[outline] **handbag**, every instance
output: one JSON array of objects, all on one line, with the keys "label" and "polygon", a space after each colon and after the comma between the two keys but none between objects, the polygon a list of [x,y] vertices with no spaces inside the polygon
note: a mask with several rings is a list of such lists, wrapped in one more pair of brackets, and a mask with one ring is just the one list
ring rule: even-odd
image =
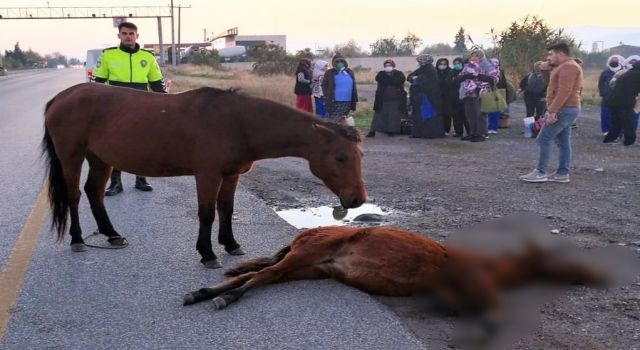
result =
[{"label": "handbag", "polygon": [[507,106],[506,99],[506,89],[493,89],[485,94],[481,96],[481,112],[484,113],[501,112],[505,110]]}]

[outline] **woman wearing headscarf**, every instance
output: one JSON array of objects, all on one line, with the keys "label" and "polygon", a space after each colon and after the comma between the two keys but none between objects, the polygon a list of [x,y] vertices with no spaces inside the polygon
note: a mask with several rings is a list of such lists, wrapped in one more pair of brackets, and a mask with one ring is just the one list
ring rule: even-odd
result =
[{"label": "woman wearing headscarf", "polygon": [[348,68],[348,63],[342,55],[336,54],[332,60],[332,68],[327,71],[321,85],[325,98],[325,108],[328,120],[338,123],[344,123],[350,112],[355,111],[358,99],[355,76],[352,70]]},{"label": "woman wearing headscarf", "polygon": [[311,88],[315,103],[315,114],[322,118],[326,116],[325,108],[324,95],[322,89],[322,84],[324,77],[326,71],[328,66],[328,62],[321,60],[317,60],[314,65],[312,76]]},{"label": "woman wearing headscarf", "polygon": [[369,132],[366,137],[374,137],[376,132],[383,132],[390,136],[400,133],[401,125],[401,120],[406,114],[406,92],[404,88],[405,79],[405,75],[401,72],[395,69],[396,65],[393,60],[389,59],[384,61],[383,65],[384,69],[377,74],[375,78],[377,85],[374,104],[374,115]]},{"label": "woman wearing headscarf", "polygon": [[428,54],[421,54],[416,58],[419,65],[418,69],[408,75],[407,80],[411,84],[410,89],[410,96],[412,108],[412,116],[413,122],[412,133],[412,137],[419,138],[431,138],[444,137],[444,128],[442,124],[442,119],[440,116],[443,108],[439,85],[436,70],[433,65],[433,57]]},{"label": "woman wearing headscarf", "polygon": [[[454,137],[463,137],[465,129],[469,135],[469,128],[468,123],[465,117],[464,109],[464,105],[459,96],[460,87],[461,83],[456,80],[464,66],[462,57],[458,57],[453,60],[453,66],[448,75],[447,80],[447,96],[445,102],[449,104],[449,107],[445,108],[450,110],[453,121],[453,127],[455,132]],[[446,130],[446,124],[445,126],[445,132]]]},{"label": "woman wearing headscarf", "polygon": [[[487,133],[490,134],[498,134],[499,121],[502,114],[506,112],[506,111],[496,111],[487,113],[488,122]],[[490,61],[493,67],[498,73],[499,79],[496,85],[496,89],[504,89],[506,99],[507,83],[504,72],[501,68],[499,59],[495,58],[491,58]]]},{"label": "woman wearing headscarf", "polygon": [[524,99],[526,110],[526,117],[533,117],[535,121],[544,116],[547,107],[546,104],[547,81],[543,77],[541,67],[543,63],[539,61],[534,63],[532,71],[522,78],[519,86],[524,95]]},{"label": "woman wearing headscarf", "polygon": [[483,51],[479,49],[472,49],[469,60],[456,80],[461,83],[459,93],[459,97],[463,100],[466,118],[469,124],[469,135],[461,139],[476,142],[486,141],[484,135],[487,130],[487,118],[482,115],[480,106],[481,106],[480,96],[489,92],[499,79],[498,72],[485,56]]},{"label": "woman wearing headscarf", "polygon": [[313,110],[311,97],[312,93],[311,88],[311,81],[312,77],[311,66],[311,61],[308,59],[301,59],[298,64],[296,71],[296,82],[294,90],[296,97],[296,108],[313,114]]},{"label": "woman wearing headscarf", "polygon": [[452,114],[451,103],[449,100],[448,88],[447,87],[448,83],[447,79],[451,70],[449,60],[446,58],[441,58],[437,60],[435,67],[436,69],[438,82],[439,86],[440,96],[442,107],[441,115],[445,134],[448,136],[451,129],[452,119]]},{"label": "woman wearing headscarf", "polygon": [[600,112],[601,126],[601,130],[604,135],[608,133],[610,125],[610,112],[604,101],[611,92],[611,88],[610,83],[615,74],[623,69],[625,60],[621,55],[614,55],[607,58],[606,68],[601,72],[598,84],[599,94],[602,100]]}]

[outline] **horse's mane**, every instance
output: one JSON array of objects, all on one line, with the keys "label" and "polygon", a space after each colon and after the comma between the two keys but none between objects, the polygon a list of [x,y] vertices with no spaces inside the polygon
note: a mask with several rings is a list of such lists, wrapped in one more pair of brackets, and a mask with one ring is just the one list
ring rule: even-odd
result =
[{"label": "horse's mane", "polygon": [[329,128],[343,137],[351,141],[358,143],[362,141],[361,136],[358,130],[354,127],[335,123],[331,122],[323,121],[319,122],[324,126]]},{"label": "horse's mane", "polygon": [[221,89],[213,87],[201,87],[190,91],[193,93],[199,95],[203,95],[209,99],[213,99],[222,95],[237,94],[240,89],[238,88]]},{"label": "horse's mane", "polygon": [[[344,125],[325,121],[315,121],[330,129],[348,140],[355,142],[361,142],[362,140],[359,131],[354,127]],[[226,95],[241,95],[238,88],[221,89],[213,87],[202,87],[190,91],[198,95],[206,97],[207,103],[218,97]]]}]

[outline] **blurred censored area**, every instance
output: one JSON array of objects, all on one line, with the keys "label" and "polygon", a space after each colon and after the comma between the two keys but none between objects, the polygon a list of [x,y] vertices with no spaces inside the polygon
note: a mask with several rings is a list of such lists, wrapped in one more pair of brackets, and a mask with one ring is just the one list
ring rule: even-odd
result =
[{"label": "blurred censored area", "polygon": [[454,233],[448,241],[447,245],[499,258],[505,256],[530,256],[532,276],[522,276],[522,281],[528,281],[525,285],[514,281],[513,288],[507,288],[501,298],[500,306],[485,313],[460,315],[452,337],[454,345],[466,348],[491,349],[498,349],[506,347],[534,331],[540,324],[540,311],[543,305],[558,297],[573,286],[567,283],[565,269],[569,268],[574,275],[577,267],[587,269],[598,277],[587,286],[608,289],[618,288],[637,281],[640,274],[640,258],[638,252],[626,246],[614,245],[584,249],[579,247],[568,238],[552,234],[545,219],[537,215],[526,213],[521,213],[475,225]]}]

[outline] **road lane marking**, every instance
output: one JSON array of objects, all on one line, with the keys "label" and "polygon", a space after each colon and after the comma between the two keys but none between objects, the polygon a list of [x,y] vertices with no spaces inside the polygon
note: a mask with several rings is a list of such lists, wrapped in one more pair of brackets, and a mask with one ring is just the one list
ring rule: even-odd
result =
[{"label": "road lane marking", "polygon": [[35,203],[11,252],[4,268],[0,273],[0,341],[2,340],[6,331],[11,316],[12,308],[14,307],[21,288],[22,283],[31,261],[34,248],[48,212],[47,199],[47,186],[46,183],[38,196]]}]

